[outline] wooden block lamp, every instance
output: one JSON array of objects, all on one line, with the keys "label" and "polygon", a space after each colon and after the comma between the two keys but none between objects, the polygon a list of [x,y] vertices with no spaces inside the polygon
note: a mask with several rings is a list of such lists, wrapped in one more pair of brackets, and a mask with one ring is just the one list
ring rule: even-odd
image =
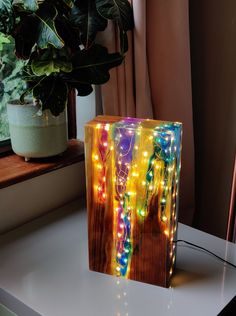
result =
[{"label": "wooden block lamp", "polygon": [[85,125],[85,144],[86,166],[88,222],[89,252],[89,266],[91,270],[123,277],[134,280],[161,286],[168,287],[174,267],[175,257],[175,245],[173,241],[176,237],[181,145],[182,123],[176,123],[144,119],[103,116],[99,116]]}]

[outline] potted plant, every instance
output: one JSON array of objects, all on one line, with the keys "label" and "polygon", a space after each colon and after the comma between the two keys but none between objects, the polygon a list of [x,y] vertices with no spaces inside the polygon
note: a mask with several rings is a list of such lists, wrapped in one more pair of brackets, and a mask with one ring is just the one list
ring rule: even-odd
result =
[{"label": "potted plant", "polygon": [[23,69],[24,65],[24,61],[17,59],[14,53],[14,39],[1,33],[0,34],[0,140],[5,140],[9,138],[9,128],[7,123],[7,119],[6,104],[12,99],[19,99],[24,90],[27,86],[22,85],[22,81],[19,75]]},{"label": "potted plant", "polygon": [[[71,89],[76,89],[79,96],[86,96],[92,92],[92,85],[103,84],[109,80],[109,70],[121,64],[128,48],[126,32],[133,28],[133,19],[132,10],[128,0],[0,0],[0,32],[13,38],[15,43],[15,53],[18,58],[26,61],[22,75],[27,84],[27,86],[19,100],[14,100],[8,103],[8,114],[11,138],[13,149],[16,153],[27,158],[51,156],[63,152],[67,146],[66,121],[65,109],[67,105],[68,94]],[[108,20],[114,21],[118,26],[120,33],[120,52],[108,53],[107,48],[96,43],[96,37],[97,33],[106,29]]]}]

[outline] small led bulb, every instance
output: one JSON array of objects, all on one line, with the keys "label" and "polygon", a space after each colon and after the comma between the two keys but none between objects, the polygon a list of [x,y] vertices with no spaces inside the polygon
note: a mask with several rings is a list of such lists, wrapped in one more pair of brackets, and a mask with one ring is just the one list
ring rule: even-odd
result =
[{"label": "small led bulb", "polygon": [[143,217],[145,216],[145,211],[143,210],[139,210],[138,213],[140,215]]},{"label": "small led bulb", "polygon": [[165,231],[164,229],[164,233],[168,238],[169,234],[169,230],[167,228]]},{"label": "small led bulb", "polygon": [[163,215],[161,219],[162,219],[162,221],[166,222],[168,218],[167,219],[166,215]]}]

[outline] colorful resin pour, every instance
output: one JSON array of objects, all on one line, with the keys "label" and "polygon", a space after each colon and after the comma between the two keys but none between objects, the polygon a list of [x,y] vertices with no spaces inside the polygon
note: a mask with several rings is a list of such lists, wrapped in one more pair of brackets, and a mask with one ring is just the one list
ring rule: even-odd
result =
[{"label": "colorful resin pour", "polygon": [[[89,219],[90,268],[93,270],[112,274],[150,283],[166,286],[172,273],[175,259],[175,246],[173,242],[176,233],[177,223],[177,206],[178,184],[180,169],[181,137],[182,130],[181,123],[175,123],[141,119],[99,116],[85,126],[87,192]],[[159,281],[155,276],[146,278],[140,268],[139,273],[135,274],[135,267],[138,267],[137,257],[141,245],[145,243],[147,225],[150,225],[154,237],[159,234],[164,242],[163,251],[167,253],[166,264],[168,271],[168,276]],[[90,221],[93,216],[93,223]],[[107,237],[107,242],[103,240]],[[134,239],[136,244],[134,249]]]}]

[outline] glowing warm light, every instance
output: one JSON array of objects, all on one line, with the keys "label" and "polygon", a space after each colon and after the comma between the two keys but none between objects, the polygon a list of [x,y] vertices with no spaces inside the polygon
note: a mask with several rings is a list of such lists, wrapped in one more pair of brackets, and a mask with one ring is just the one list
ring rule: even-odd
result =
[{"label": "glowing warm light", "polygon": [[166,222],[168,219],[164,214],[161,219],[162,219],[162,221]]},{"label": "glowing warm light", "polygon": [[164,234],[167,236],[169,236],[169,230],[167,228],[165,231],[164,229]]},{"label": "glowing warm light", "polygon": [[138,210],[138,214],[143,217],[145,216],[145,211],[143,210]]},{"label": "glowing warm light", "polygon": [[[177,227],[177,194],[179,185],[181,139],[181,127],[179,123],[175,123],[150,120],[114,117],[110,118],[104,116],[102,119],[98,117],[86,125],[85,145],[86,153],[86,169],[88,180],[88,200],[89,218],[90,246],[95,250],[91,252],[91,261],[95,271],[108,272],[120,277],[136,279],[140,281],[147,280],[145,272],[135,274],[135,268],[139,261],[139,250],[145,260],[150,256],[154,257],[159,268],[151,273],[159,273],[164,276],[154,278],[160,281],[160,285],[166,286],[174,268],[175,252],[174,238]],[[103,261],[98,262],[93,258],[94,254],[98,254],[97,258],[102,258],[99,253],[106,253],[107,261],[111,266],[102,268]],[[135,260],[132,260],[134,253],[136,254]],[[168,267],[171,261],[171,268]]]}]

